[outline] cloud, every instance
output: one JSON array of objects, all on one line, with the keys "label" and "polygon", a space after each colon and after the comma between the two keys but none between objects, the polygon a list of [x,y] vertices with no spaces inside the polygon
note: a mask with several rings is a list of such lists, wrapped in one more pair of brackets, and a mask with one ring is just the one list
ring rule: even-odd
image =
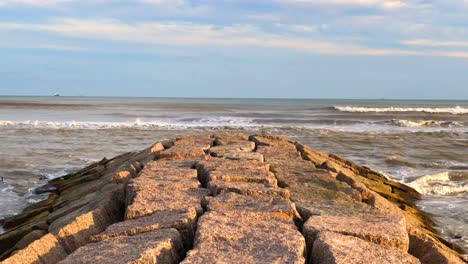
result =
[{"label": "cloud", "polygon": [[426,39],[413,39],[415,40],[410,40],[402,41],[402,43],[406,45],[417,46],[441,47],[468,47],[468,41],[442,41]]},{"label": "cloud", "polygon": [[286,4],[299,4],[322,5],[339,5],[352,6],[373,7],[377,7],[383,9],[398,9],[407,6],[405,2],[397,0],[277,0]]},{"label": "cloud", "polygon": [[124,23],[114,20],[95,20],[63,19],[53,23],[41,24],[15,23],[0,23],[0,29],[9,30],[37,31],[54,33],[71,37],[131,42],[149,44],[173,46],[206,46],[211,47],[215,46],[222,47],[242,46],[276,48],[286,49],[312,53],[323,54],[368,55],[410,55],[415,53],[411,51],[392,49],[370,48],[351,44],[335,43],[329,41],[297,37],[283,34],[265,32],[253,25],[242,25],[220,26],[209,24],[198,24],[187,22],[170,22],[164,23],[156,22]]},{"label": "cloud", "polygon": [[72,0],[0,0],[0,7],[11,6],[33,6],[37,7],[52,6],[69,2],[74,1]]}]

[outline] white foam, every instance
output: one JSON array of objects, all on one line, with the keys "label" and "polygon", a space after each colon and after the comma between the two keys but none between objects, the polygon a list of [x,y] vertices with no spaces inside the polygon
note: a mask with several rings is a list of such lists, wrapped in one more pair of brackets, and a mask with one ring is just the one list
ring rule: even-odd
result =
[{"label": "white foam", "polygon": [[377,108],[373,107],[339,106],[334,106],[334,109],[344,112],[373,112],[377,113],[388,112],[414,112],[437,113],[461,114],[468,114],[468,108],[464,108],[459,106],[454,107],[440,108],[418,107],[383,107]]},{"label": "white foam", "polygon": [[443,195],[448,195],[468,192],[468,185],[466,181],[453,181],[450,176],[450,172],[440,172],[442,173],[437,173],[423,176],[407,184],[408,185],[417,191],[422,194]]},{"label": "white foam", "polygon": [[393,119],[391,122],[392,124],[403,127],[417,128],[432,127],[460,127],[463,125],[458,122],[443,121],[427,120],[415,120]]},{"label": "white foam", "polygon": [[203,118],[191,121],[169,120],[147,121],[143,121],[138,118],[132,122],[99,122],[77,121],[48,121],[34,120],[20,121],[0,120],[0,126],[7,126],[25,128],[39,128],[62,129],[104,129],[127,128],[149,129],[160,128],[170,128],[177,129],[207,127],[223,127],[227,126],[234,127],[247,127],[258,126],[250,118],[228,117],[213,117],[211,118]]}]

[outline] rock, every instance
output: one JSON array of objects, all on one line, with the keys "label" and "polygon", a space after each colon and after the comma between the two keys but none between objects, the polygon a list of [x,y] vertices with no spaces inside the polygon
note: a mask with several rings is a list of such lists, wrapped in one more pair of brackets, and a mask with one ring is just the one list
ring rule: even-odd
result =
[{"label": "rock", "polygon": [[30,244],[35,241],[47,234],[47,232],[43,230],[35,230],[26,235],[15,245],[15,249],[18,250],[24,249],[25,248]]},{"label": "rock", "polygon": [[286,160],[291,161],[298,160],[302,160],[300,153],[298,152],[294,146],[295,145],[287,145],[290,147],[280,146],[260,146],[258,147],[256,152],[262,154],[267,162],[278,160]]},{"label": "rock", "polygon": [[388,247],[383,246],[368,242],[358,238],[330,232],[323,232],[318,235],[313,244],[311,258],[313,263],[329,264],[342,263],[357,263],[382,264],[386,263],[390,264],[399,263],[420,263],[419,260],[405,252]]},{"label": "rock", "polygon": [[191,248],[195,234],[197,218],[197,211],[193,208],[186,210],[160,211],[148,216],[132,220],[128,220],[111,225],[103,233],[91,237],[91,241],[95,242],[123,236],[130,236],[166,228],[176,228],[181,235],[184,246],[187,249]]},{"label": "rock", "polygon": [[183,254],[183,248],[180,234],[174,229],[163,229],[127,237],[118,237],[106,240],[96,243],[91,243],[78,249],[64,260],[59,264],[92,264],[96,263],[107,264],[130,263],[157,263],[166,264],[178,263]]},{"label": "rock", "polygon": [[38,240],[34,241],[25,248],[19,251],[1,263],[6,264],[30,263],[47,264],[53,264],[58,262],[66,257],[67,255],[65,251],[54,236],[49,233]]},{"label": "rock", "polygon": [[194,249],[188,252],[186,259],[181,263],[304,263],[305,240],[292,222],[285,220],[274,219],[253,213],[228,213],[208,212],[200,218],[196,235]]},{"label": "rock", "polygon": [[135,192],[133,201],[130,201],[125,213],[125,219],[133,219],[153,214],[160,211],[175,210],[189,210],[194,207],[198,214],[202,214],[203,210],[201,206],[201,199],[209,194],[209,190],[201,188],[193,189],[179,191],[181,190],[169,191],[161,189],[156,189],[151,192]]},{"label": "rock", "polygon": [[208,145],[201,146],[197,145],[175,145],[175,146],[160,152],[156,154],[156,158],[162,160],[177,160],[194,159],[201,158],[206,155],[205,154],[205,150],[209,149],[210,146]]},{"label": "rock", "polygon": [[74,212],[56,220],[49,226],[49,232],[55,235],[60,242],[60,243],[69,254],[76,249],[88,243],[91,236],[96,235],[100,233],[113,223],[119,221],[122,217],[123,193],[123,185],[117,185],[115,186],[110,186],[111,189],[103,196],[99,196],[100,198],[96,203],[92,203]]},{"label": "rock", "polygon": [[263,183],[268,184],[273,186],[277,186],[277,181],[275,175],[271,172],[263,170],[253,170],[243,169],[241,170],[217,170],[209,172],[207,176],[206,182],[215,181],[237,182],[256,183]]},{"label": "rock", "polygon": [[222,157],[227,154],[229,153],[248,152],[252,152],[255,148],[255,142],[245,141],[244,142],[240,142],[235,144],[226,145],[211,147],[208,151],[212,156],[217,157]]},{"label": "rock", "polygon": [[299,152],[300,152],[303,159],[309,161],[311,161],[316,167],[320,167],[323,163],[327,161],[329,157],[325,153],[314,150],[307,146],[299,143],[296,143],[296,147]]},{"label": "rock", "polygon": [[255,152],[240,152],[238,153],[228,153],[223,156],[223,158],[231,160],[249,161],[250,160],[255,161],[264,162],[264,157],[262,154]]},{"label": "rock", "polygon": [[272,135],[254,135],[249,137],[249,140],[255,142],[257,146],[272,146],[290,148],[294,147],[295,149],[295,143],[283,137],[276,136]]},{"label": "rock", "polygon": [[221,171],[226,170],[258,170],[269,171],[270,166],[269,164],[255,161],[235,160],[231,160],[216,158],[211,158],[197,163],[196,168],[202,184],[207,184],[206,179],[209,172],[217,170]]},{"label": "rock", "polygon": [[422,263],[427,264],[461,264],[466,262],[456,255],[456,253],[447,248],[439,242],[438,242],[423,231],[423,230],[415,228],[411,228],[409,235],[410,242],[409,253],[418,258]]},{"label": "rock", "polygon": [[208,189],[210,190],[212,195],[216,196],[223,193],[232,192],[237,193],[243,195],[249,195],[257,197],[261,197],[261,196],[277,198],[289,200],[290,199],[290,195],[289,191],[284,189],[273,186],[268,184],[256,183],[234,182],[212,181],[208,183]]},{"label": "rock", "polygon": [[208,211],[223,212],[239,212],[243,211],[248,212],[253,212],[260,215],[264,214],[273,217],[277,217],[291,220],[295,220],[300,218],[294,204],[283,199],[279,199],[268,197],[256,197],[229,192],[230,193],[224,193],[215,197],[205,197],[204,204]]},{"label": "rock", "polygon": [[408,234],[406,232],[406,224],[403,217],[397,217],[390,215],[361,215],[352,217],[348,216],[311,216],[304,225],[303,232],[310,244],[312,244],[316,236],[321,232],[332,232],[344,235],[357,237],[380,245],[392,247],[408,252],[409,244]]},{"label": "rock", "polygon": [[245,134],[241,133],[219,133],[215,135],[215,140],[214,142],[216,146],[220,146],[227,145],[235,144],[244,142],[248,140],[249,136]]}]

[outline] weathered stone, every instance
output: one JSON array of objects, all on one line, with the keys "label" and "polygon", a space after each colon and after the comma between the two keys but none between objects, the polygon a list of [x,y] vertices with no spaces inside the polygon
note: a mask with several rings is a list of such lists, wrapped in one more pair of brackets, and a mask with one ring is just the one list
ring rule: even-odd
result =
[{"label": "weathered stone", "polygon": [[2,264],[13,264],[26,263],[49,264],[53,264],[58,262],[66,257],[67,255],[65,251],[54,236],[49,233],[38,240],[34,241],[25,248],[17,252],[9,258],[3,261]]},{"label": "weathered stone", "polygon": [[272,135],[254,135],[249,137],[249,140],[254,142],[259,146],[278,146],[287,148],[291,148],[291,146],[295,148],[295,142],[291,141],[286,138]]},{"label": "weathered stone", "polygon": [[196,145],[175,145],[175,146],[160,152],[156,154],[156,158],[162,160],[177,160],[194,159],[201,158],[206,155],[205,154],[205,150],[209,149],[209,145],[202,146]]},{"label": "weathered stone", "polygon": [[192,189],[180,191],[181,190],[169,191],[161,189],[156,189],[151,192],[136,192],[132,201],[130,201],[125,213],[125,219],[133,219],[153,214],[160,211],[175,210],[188,210],[194,207],[199,215],[203,212],[201,205],[201,200],[210,193],[208,189],[196,188],[198,189]]},{"label": "weathered stone", "polygon": [[213,145],[214,138],[209,135],[195,135],[191,136],[186,136],[175,139],[177,140],[174,142],[174,146],[187,145],[189,145],[208,146],[207,149]]},{"label": "weathered stone", "polygon": [[181,263],[304,263],[305,241],[292,222],[286,220],[274,219],[253,213],[228,213],[208,212],[200,218],[196,235],[194,249],[187,253],[187,258]]},{"label": "weathered stone", "polygon": [[228,153],[223,156],[223,158],[233,160],[238,160],[247,161],[251,160],[254,161],[264,162],[264,157],[262,154],[255,152],[240,152],[238,153]]},{"label": "weathered stone", "polygon": [[79,247],[88,243],[91,236],[98,234],[105,230],[111,224],[122,219],[123,193],[123,185],[117,185],[115,186],[110,186],[112,191],[105,192],[106,196],[100,196],[100,200],[95,203],[92,203],[74,212],[56,220],[49,226],[49,232],[55,235],[60,242],[60,243],[69,254]]},{"label": "weathered stone", "polygon": [[158,160],[154,161],[148,162],[141,172],[140,174],[144,174],[149,172],[152,171],[152,172],[157,171],[165,171],[178,169],[187,170],[194,168],[195,164],[196,164],[197,160]]},{"label": "weathered stone", "polygon": [[209,172],[206,179],[206,182],[215,181],[239,182],[256,183],[263,183],[268,184],[273,186],[277,186],[277,181],[275,176],[272,172],[261,170],[250,170],[217,170]]},{"label": "weathered stone", "polygon": [[330,158],[329,157],[328,155],[322,152],[314,150],[307,146],[299,143],[296,143],[296,147],[299,152],[301,152],[302,158],[305,160],[310,161],[317,167],[319,167]]},{"label": "weathered stone", "polygon": [[43,230],[35,230],[26,235],[15,245],[15,249],[18,250],[24,249],[26,247],[33,242],[39,239],[44,236],[47,232]]},{"label": "weathered stone", "polygon": [[311,245],[318,233],[328,231],[342,234],[343,235],[354,236],[380,245],[393,247],[404,251],[408,251],[409,245],[409,240],[408,235],[406,232],[406,224],[403,217],[397,217],[390,215],[362,215],[354,217],[344,216],[311,216],[304,225],[303,232]]},{"label": "weathered stone", "polygon": [[418,258],[422,263],[427,264],[458,264],[467,263],[449,249],[444,246],[439,242],[438,242],[423,231],[416,228],[412,228],[409,233],[410,244],[409,249],[409,253]]},{"label": "weathered stone", "polygon": [[296,149],[293,144],[289,147],[279,146],[259,146],[256,151],[258,153],[262,154],[264,157],[265,161],[270,162],[270,161],[279,160],[302,160],[300,153]]},{"label": "weathered stone", "polygon": [[229,160],[217,158],[210,158],[203,161],[198,162],[196,166],[200,179],[203,184],[206,184],[206,178],[209,172],[217,170],[260,170],[269,171],[270,166],[269,164],[255,161],[235,160]]},{"label": "weathered stone", "polygon": [[193,242],[196,227],[197,213],[194,208],[191,208],[186,210],[160,211],[148,216],[136,219],[123,221],[123,222],[116,223],[108,227],[105,231],[98,235],[91,237],[91,241],[100,241],[116,237],[125,236],[129,236],[152,231],[167,228],[176,228],[181,235],[184,246],[186,249],[190,248]]},{"label": "weathered stone", "polygon": [[118,237],[106,240],[96,243],[91,243],[80,248],[64,260],[59,264],[90,264],[99,263],[106,264],[129,263],[141,264],[152,263],[170,264],[179,262],[183,254],[183,248],[180,234],[174,229],[163,229],[155,231],[149,232],[132,236],[122,237]]},{"label": "weathered stone", "polygon": [[245,134],[241,133],[219,133],[215,135],[215,145],[218,146],[234,144],[244,142],[248,140],[249,136]]},{"label": "weathered stone", "polygon": [[160,142],[158,142],[154,144],[151,148],[151,153],[154,153],[155,154],[163,150],[165,150],[165,149],[164,145]]},{"label": "weathered stone", "polygon": [[227,154],[229,153],[246,152],[252,152],[255,148],[255,142],[245,141],[244,142],[240,142],[235,144],[226,145],[211,147],[208,151],[212,156],[217,157],[222,157]]},{"label": "weathered stone", "polygon": [[257,214],[264,214],[273,217],[277,217],[292,220],[299,219],[300,217],[294,204],[286,200],[269,197],[256,197],[234,193],[230,192],[231,193],[224,193],[215,197],[205,197],[204,203],[208,211],[223,212],[253,212]]},{"label": "weathered stone", "polygon": [[256,183],[232,182],[214,181],[208,182],[208,189],[210,189],[212,195],[216,196],[223,193],[232,192],[237,193],[243,195],[249,195],[258,197],[262,196],[279,198],[286,199],[290,199],[290,195],[289,191],[284,189],[273,186],[268,184]]},{"label": "weathered stone", "polygon": [[171,190],[185,190],[190,189],[197,188],[201,187],[201,183],[196,179],[172,179],[164,180],[152,179],[141,177],[135,179],[128,185],[127,190],[131,189],[128,194],[134,193],[137,191],[145,191],[150,192],[153,190],[158,189],[170,191]]},{"label": "weathered stone", "polygon": [[355,237],[329,232],[324,232],[319,234],[313,243],[311,258],[313,263],[333,264],[338,263],[357,263],[382,264],[386,263],[390,264],[399,263],[420,263],[419,260],[405,252],[389,247],[378,245]]}]

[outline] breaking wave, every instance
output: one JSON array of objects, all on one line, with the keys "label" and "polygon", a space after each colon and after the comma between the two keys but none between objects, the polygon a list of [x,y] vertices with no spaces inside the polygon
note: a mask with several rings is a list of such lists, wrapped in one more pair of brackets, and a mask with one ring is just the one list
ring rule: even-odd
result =
[{"label": "breaking wave", "polygon": [[24,121],[8,121],[0,120],[0,127],[5,126],[24,128],[38,128],[61,129],[120,129],[129,128],[144,129],[167,128],[188,128],[211,127],[245,127],[260,126],[254,123],[251,119],[247,118],[219,117],[217,118],[202,118],[188,121],[184,120],[171,120],[149,121],[144,121],[137,119],[131,122],[99,122],[77,121],[41,121],[37,120],[33,121],[32,120]]},{"label": "breaking wave", "polygon": [[368,112],[380,113],[389,112],[417,112],[432,113],[436,113],[461,114],[468,114],[468,108],[464,108],[459,106],[454,107],[440,108],[418,107],[382,107],[378,108],[374,107],[366,107],[344,106],[334,106],[333,109],[343,112],[363,112],[361,113]]},{"label": "breaking wave", "polygon": [[462,123],[453,121],[445,121],[425,120],[404,120],[394,119],[389,122],[393,125],[403,127],[413,127],[411,128],[418,127],[462,127],[463,125]]},{"label": "breaking wave", "polygon": [[451,195],[463,193],[468,192],[468,172],[444,172],[433,174],[423,176],[407,184],[408,185],[413,188],[417,191],[422,194],[441,195]]}]

